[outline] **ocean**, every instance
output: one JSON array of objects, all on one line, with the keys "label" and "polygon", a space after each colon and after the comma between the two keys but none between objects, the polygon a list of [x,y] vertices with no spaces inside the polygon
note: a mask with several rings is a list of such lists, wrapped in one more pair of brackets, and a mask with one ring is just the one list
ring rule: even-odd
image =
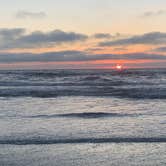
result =
[{"label": "ocean", "polygon": [[134,165],[151,166],[166,165],[166,69],[127,69],[118,71],[114,70],[12,70],[9,71],[5,70],[0,70],[0,166],[92,166],[127,166]]}]

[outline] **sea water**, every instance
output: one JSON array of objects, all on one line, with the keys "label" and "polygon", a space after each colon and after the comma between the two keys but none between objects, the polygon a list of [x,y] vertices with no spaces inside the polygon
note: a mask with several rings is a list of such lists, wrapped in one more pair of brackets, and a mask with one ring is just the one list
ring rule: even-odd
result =
[{"label": "sea water", "polygon": [[166,69],[137,69],[133,70],[124,70],[120,71],[106,70],[28,70],[0,71],[0,165],[5,166],[24,166],[28,165],[33,166],[72,166],[83,165],[95,166],[102,165],[106,166],[115,165],[150,165],[166,165]]}]

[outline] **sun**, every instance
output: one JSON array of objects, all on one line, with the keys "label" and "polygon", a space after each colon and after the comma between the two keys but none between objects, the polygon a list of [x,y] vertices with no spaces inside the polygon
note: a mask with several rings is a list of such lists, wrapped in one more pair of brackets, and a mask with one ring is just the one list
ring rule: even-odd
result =
[{"label": "sun", "polygon": [[121,70],[122,69],[122,65],[117,64],[115,68],[118,70]]}]

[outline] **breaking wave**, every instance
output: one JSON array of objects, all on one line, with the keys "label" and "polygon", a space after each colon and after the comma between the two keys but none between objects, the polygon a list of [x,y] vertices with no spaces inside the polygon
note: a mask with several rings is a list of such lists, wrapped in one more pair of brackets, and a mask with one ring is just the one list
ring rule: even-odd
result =
[{"label": "breaking wave", "polygon": [[117,97],[121,98],[142,99],[166,99],[166,69],[159,70],[158,68],[154,70],[127,70],[120,72],[113,71],[107,70],[57,70],[29,71],[0,71],[0,97],[37,97],[46,98],[62,96],[84,96]]},{"label": "breaking wave", "polygon": [[125,88],[101,87],[68,87],[65,89],[57,89],[54,87],[36,87],[36,90],[34,87],[26,88],[22,88],[24,87],[20,88],[8,88],[0,89],[0,97],[32,97],[49,98],[61,96],[92,96],[111,97],[125,98],[138,99],[166,99],[166,88],[138,88]]},{"label": "breaking wave", "polygon": [[93,143],[97,144],[98,143],[134,143],[166,143],[166,138],[164,137],[135,137],[137,138],[129,137],[125,137],[105,138],[96,138],[90,137],[92,138],[80,138],[62,139],[45,139],[40,138],[24,139],[2,139],[0,140],[0,144],[18,145],[39,145],[56,144],[78,144]]},{"label": "breaking wave", "polygon": [[98,112],[84,112],[82,113],[76,113],[60,114],[46,115],[42,115],[30,116],[27,118],[60,118],[58,117],[67,118],[81,118],[85,119],[98,118],[104,118],[119,117],[129,117],[138,116],[138,114],[126,114],[114,113]]}]

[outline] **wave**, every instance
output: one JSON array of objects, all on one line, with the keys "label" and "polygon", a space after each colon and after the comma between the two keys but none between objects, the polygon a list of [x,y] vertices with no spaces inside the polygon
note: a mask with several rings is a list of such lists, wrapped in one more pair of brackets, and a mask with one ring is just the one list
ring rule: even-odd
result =
[{"label": "wave", "polygon": [[121,72],[112,71],[108,70],[54,70],[24,71],[0,71],[0,97],[31,97],[52,98],[60,96],[83,96],[116,97],[120,98],[143,99],[166,99],[166,70],[156,70],[125,70]]},{"label": "wave", "polygon": [[114,113],[98,112],[85,112],[81,113],[75,113],[61,114],[45,115],[28,116],[24,117],[25,118],[60,118],[58,117],[67,118],[83,118],[83,119],[104,118],[119,117],[131,117],[140,115],[142,114],[128,114]]},{"label": "wave", "polygon": [[96,138],[90,137],[88,138],[79,138],[61,139],[45,139],[40,138],[24,139],[2,139],[0,140],[0,144],[15,145],[40,145],[57,144],[80,144],[93,143],[97,144],[98,143],[102,144],[100,143],[166,143],[166,137],[122,137],[104,138]]},{"label": "wave", "polygon": [[92,96],[109,97],[125,98],[136,99],[166,99],[166,88],[162,87],[163,88],[157,87],[150,87],[152,88],[147,87],[143,87],[131,88],[132,87],[127,88],[117,87],[118,88],[112,87],[104,86],[80,86],[76,87],[74,86],[67,87],[64,86],[60,87],[32,87],[24,88],[26,87],[12,88],[6,88],[0,89],[0,97],[33,97],[48,98],[52,98],[62,96],[87,96],[94,97]]},{"label": "wave", "polygon": [[[47,87],[51,87],[51,86],[56,88],[57,86],[61,86],[68,87],[73,86],[77,87],[82,86],[122,86],[129,85],[133,86],[140,85],[140,83],[136,83],[124,81],[116,81],[104,79],[101,78],[95,81],[96,82],[92,82],[89,80],[88,79],[85,83],[86,78],[78,81],[74,81],[74,79],[72,83],[72,81],[56,82],[44,82],[44,80],[40,82],[32,82],[28,81],[24,82],[14,81],[13,82],[9,81],[0,81],[0,87],[22,87],[20,86],[29,87],[37,86],[40,87],[44,86]],[[149,83],[144,83],[145,86],[152,86],[155,84]]]},{"label": "wave", "polygon": [[[63,118],[73,118],[88,119],[92,119],[113,118],[118,117],[116,118],[121,117],[137,117],[145,114],[131,114],[115,113],[99,112],[85,112],[81,113],[75,113],[59,114],[50,114],[52,115],[44,114],[28,116],[13,115],[9,116],[5,116],[5,118],[21,118],[21,119],[23,118],[28,119],[26,118],[35,119],[46,119]],[[4,118],[4,116],[0,116],[0,118]]]}]

